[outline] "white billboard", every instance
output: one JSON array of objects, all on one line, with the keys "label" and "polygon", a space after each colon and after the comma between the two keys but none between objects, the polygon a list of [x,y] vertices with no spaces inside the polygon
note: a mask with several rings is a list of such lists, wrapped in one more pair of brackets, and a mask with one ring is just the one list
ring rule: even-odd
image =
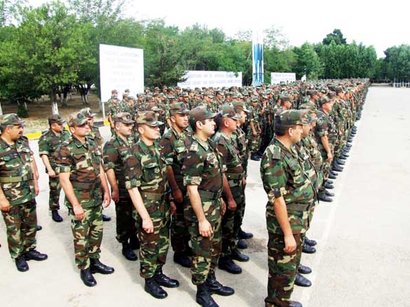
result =
[{"label": "white billboard", "polygon": [[241,87],[242,85],[242,72],[234,73],[235,72],[217,71],[187,71],[184,77],[184,80],[186,77],[186,81],[177,83],[178,86],[182,88],[190,88],[192,89],[198,87],[215,87],[213,88],[228,87],[234,86]]},{"label": "white billboard", "polygon": [[296,80],[296,73],[287,73],[275,72],[271,72],[271,85],[278,84],[282,83],[280,82],[287,82],[285,83],[297,81]]},{"label": "white billboard", "polygon": [[100,72],[101,101],[106,102],[111,96],[111,90],[116,89],[118,92],[118,97],[120,100],[125,89],[130,89],[130,95],[135,97],[137,93],[143,93],[144,89],[144,69],[143,50],[141,49],[99,44]]}]

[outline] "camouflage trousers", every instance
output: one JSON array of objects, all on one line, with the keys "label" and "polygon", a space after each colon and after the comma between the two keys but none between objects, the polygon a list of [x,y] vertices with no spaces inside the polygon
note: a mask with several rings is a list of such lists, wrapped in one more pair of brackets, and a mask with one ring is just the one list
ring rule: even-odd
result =
[{"label": "camouflage trousers", "polygon": [[153,223],[154,229],[153,233],[146,233],[142,227],[142,221],[135,209],[133,213],[134,218],[137,222],[137,228],[138,238],[140,242],[140,249],[139,253],[140,259],[140,276],[145,279],[153,277],[156,271],[160,270],[165,263],[169,247],[169,228],[170,224],[169,211],[169,206],[163,199],[159,200],[150,200],[143,197],[144,204],[150,216]]},{"label": "camouflage trousers", "polygon": [[174,252],[179,253],[190,254],[191,250],[190,245],[189,247],[190,236],[188,228],[188,224],[184,216],[184,207],[188,205],[189,200],[186,198],[184,198],[184,203],[179,203],[175,202],[176,207],[176,211],[174,215],[172,215],[171,220],[171,244]]},{"label": "camouflage trousers", "polygon": [[303,239],[301,234],[294,234],[297,246],[296,250],[291,254],[285,254],[283,250],[285,246],[283,234],[269,233],[268,248],[268,262],[269,272],[267,290],[268,295],[265,299],[265,303],[274,305],[275,306],[282,306],[286,307],[289,306],[289,301],[292,294],[298,266],[300,263],[302,248],[302,243]]},{"label": "camouflage trousers", "polygon": [[126,194],[122,194],[117,203],[115,203],[116,219],[116,238],[119,243],[128,243],[132,237],[134,241],[137,237],[137,233],[136,222],[133,216],[134,208],[131,200],[129,196],[127,191]]},{"label": "camouflage trousers", "polygon": [[60,208],[59,201],[60,197],[61,187],[60,182],[58,177],[52,178],[54,177],[49,177],[49,191],[50,189],[49,196],[49,210],[59,210]]},{"label": "camouflage trousers", "polygon": [[70,207],[68,211],[71,219],[71,227],[73,235],[75,258],[75,262],[79,270],[90,268],[90,259],[99,259],[101,250],[100,248],[103,236],[102,205],[91,207],[92,208],[83,208],[84,212],[84,217],[81,221],[76,219],[72,208]]},{"label": "camouflage trousers", "polygon": [[221,221],[220,209],[221,203],[220,199],[216,200],[207,200],[202,197],[201,196],[204,213],[213,230],[213,234],[209,237],[204,237],[199,234],[198,222],[191,206],[187,206],[184,211],[186,219],[189,223],[189,231],[191,238],[192,250],[193,254],[191,271],[192,277],[192,283],[195,285],[203,284],[206,280],[210,272],[212,273],[215,271],[221,251],[222,246]]},{"label": "camouflage trousers", "polygon": [[14,259],[27,252],[36,248],[36,235],[37,229],[36,202],[35,199],[18,205],[13,205],[8,212],[2,212],[3,218],[5,222],[7,234],[8,247],[11,258]]}]

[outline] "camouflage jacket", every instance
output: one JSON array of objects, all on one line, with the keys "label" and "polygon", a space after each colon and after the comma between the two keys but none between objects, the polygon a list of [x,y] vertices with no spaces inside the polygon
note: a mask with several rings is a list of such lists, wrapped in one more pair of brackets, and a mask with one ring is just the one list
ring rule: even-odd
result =
[{"label": "camouflage jacket", "polygon": [[228,180],[242,180],[244,173],[241,156],[240,156],[238,148],[236,147],[236,143],[234,139],[223,134],[222,132],[218,131],[213,137],[213,142],[218,150],[222,157],[222,161],[226,168],[226,176]]},{"label": "camouflage jacket", "polygon": [[0,185],[5,195],[11,206],[22,204],[35,198],[33,179],[33,174],[31,166],[33,159],[27,140],[23,138],[19,138],[14,145],[10,145],[1,138],[0,139]]},{"label": "camouflage jacket", "polygon": [[232,134],[232,137],[236,143],[236,148],[238,148],[239,153],[241,157],[243,170],[244,170],[245,175],[245,177],[247,172],[248,158],[248,141],[246,137],[246,133],[244,131],[241,127],[238,127],[236,131]]},{"label": "camouflage jacket", "polygon": [[94,126],[92,128],[91,126],[90,138],[93,138],[94,142],[99,146],[100,150],[102,150],[102,146],[104,142],[104,140],[100,132],[98,127]]},{"label": "camouflage jacket", "polygon": [[315,196],[314,187],[309,177],[304,171],[295,149],[289,150],[275,138],[266,149],[261,161],[260,170],[262,180],[264,188],[268,196],[268,201],[266,207],[267,228],[269,232],[281,234],[283,233],[275,214],[274,205],[276,198],[283,197],[287,207],[289,222],[291,226],[293,233],[305,233],[307,225],[309,206],[313,203]]},{"label": "camouflage jacket", "polygon": [[71,136],[70,132],[63,130],[59,135],[55,133],[50,129],[48,129],[42,134],[38,142],[39,150],[39,156],[45,155],[49,157],[50,164],[53,169],[57,168],[56,167],[55,158],[55,153],[60,147],[63,142],[68,140]]},{"label": "camouflage jacket", "polygon": [[322,154],[326,152],[321,141],[321,137],[324,136],[328,136],[329,140],[331,144],[335,141],[337,136],[336,131],[336,129],[333,121],[331,117],[327,114],[321,111],[318,111],[318,116],[317,123],[315,129],[315,136],[318,146],[318,148]]}]

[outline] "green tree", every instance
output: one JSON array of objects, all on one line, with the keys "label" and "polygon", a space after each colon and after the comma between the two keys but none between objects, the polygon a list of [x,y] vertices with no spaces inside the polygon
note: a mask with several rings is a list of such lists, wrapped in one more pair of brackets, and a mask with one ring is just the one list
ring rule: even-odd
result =
[{"label": "green tree", "polygon": [[410,45],[403,45],[391,47],[384,51],[385,55],[384,63],[387,77],[392,81],[394,80],[399,81],[410,81]]},{"label": "green tree", "polygon": [[295,54],[297,59],[293,71],[295,72],[298,79],[305,75],[308,79],[313,80],[317,79],[322,75],[323,69],[321,61],[314,48],[314,46],[308,43],[304,43],[301,47],[296,47],[292,50]]},{"label": "green tree", "polygon": [[322,44],[325,45],[329,45],[333,42],[337,45],[346,44],[346,40],[343,35],[340,29],[334,29],[332,33],[327,34],[325,38],[323,39]]}]

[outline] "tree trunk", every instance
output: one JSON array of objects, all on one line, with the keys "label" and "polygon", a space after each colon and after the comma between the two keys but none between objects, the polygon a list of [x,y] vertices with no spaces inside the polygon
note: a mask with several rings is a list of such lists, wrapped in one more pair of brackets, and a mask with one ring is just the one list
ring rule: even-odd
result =
[{"label": "tree trunk", "polygon": [[56,93],[55,89],[52,89],[50,94],[51,106],[51,110],[52,114],[59,114],[58,108],[58,104],[56,100]]},{"label": "tree trunk", "polygon": [[1,105],[1,101],[0,103],[0,115],[3,115],[2,106]]}]

